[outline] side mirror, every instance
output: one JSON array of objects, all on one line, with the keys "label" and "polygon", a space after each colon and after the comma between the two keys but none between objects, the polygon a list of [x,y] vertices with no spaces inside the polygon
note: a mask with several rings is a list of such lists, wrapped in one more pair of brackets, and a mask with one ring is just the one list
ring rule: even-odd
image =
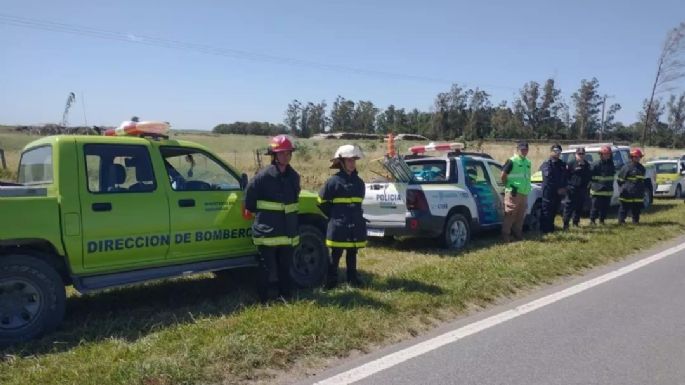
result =
[{"label": "side mirror", "polygon": [[682,171],[681,169],[680,175],[685,175],[685,169],[683,169]]},{"label": "side mirror", "polygon": [[239,183],[240,183],[240,187],[243,191],[247,186],[248,182],[248,177],[246,173],[243,173],[241,176]]}]

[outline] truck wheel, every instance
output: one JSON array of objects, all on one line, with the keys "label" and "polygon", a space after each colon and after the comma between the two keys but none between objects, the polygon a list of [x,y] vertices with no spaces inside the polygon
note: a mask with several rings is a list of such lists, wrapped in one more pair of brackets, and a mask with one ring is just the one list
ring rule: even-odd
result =
[{"label": "truck wheel", "polygon": [[61,322],[65,313],[66,301],[66,294],[64,285],[58,273],[47,263],[37,258],[26,255],[12,255],[0,258],[0,345],[6,345],[31,339],[54,330]]},{"label": "truck wheel", "polygon": [[468,221],[462,214],[455,213],[450,216],[446,222],[442,237],[442,241],[445,247],[451,250],[461,250],[467,245],[470,238],[470,227]]},{"label": "truck wheel", "polygon": [[643,204],[644,209],[648,209],[651,205],[653,201],[653,194],[650,188],[646,189],[645,189],[644,195]]},{"label": "truck wheel", "polygon": [[290,271],[293,281],[300,287],[307,288],[320,286],[323,282],[327,272],[329,261],[328,249],[325,244],[324,237],[321,231],[313,225],[301,225],[299,228],[300,244],[294,250],[292,267]]},{"label": "truck wheel", "polygon": [[524,223],[524,230],[529,231],[536,232],[540,230],[541,208],[541,204],[539,200],[534,203],[534,204],[529,215],[526,216]]}]

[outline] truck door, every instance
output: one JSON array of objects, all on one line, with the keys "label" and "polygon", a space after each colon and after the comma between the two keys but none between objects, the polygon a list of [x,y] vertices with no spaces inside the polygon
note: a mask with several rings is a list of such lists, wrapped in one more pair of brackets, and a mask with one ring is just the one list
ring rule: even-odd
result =
[{"label": "truck door", "polygon": [[503,216],[501,197],[498,190],[499,186],[497,184],[489,174],[488,166],[482,160],[474,159],[470,157],[464,156],[462,160],[465,173],[466,184],[474,199],[477,207],[480,225],[486,227],[501,224]]},{"label": "truck door", "polygon": [[250,253],[256,253],[252,240],[251,228],[252,220],[243,218],[242,212],[243,208],[244,193],[240,185],[240,176],[212,155],[198,149],[179,147],[161,146],[160,150],[163,157],[168,179],[167,187],[169,194],[172,243],[169,258],[176,260],[208,259],[213,257],[240,256]]},{"label": "truck door", "polygon": [[146,145],[98,144],[79,144],[79,153],[84,154],[85,163],[81,163],[79,171],[81,184],[80,189],[83,237],[83,262],[85,268],[94,270],[115,268],[119,266],[129,269],[133,267],[151,265],[164,260],[171,244],[169,229],[169,214],[167,198],[164,189],[157,184],[150,159],[150,147]]}]

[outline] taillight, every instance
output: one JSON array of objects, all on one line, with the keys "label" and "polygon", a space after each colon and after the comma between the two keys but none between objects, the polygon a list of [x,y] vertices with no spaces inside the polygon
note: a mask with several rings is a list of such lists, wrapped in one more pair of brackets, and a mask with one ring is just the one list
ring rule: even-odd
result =
[{"label": "taillight", "polygon": [[424,192],[421,190],[407,190],[406,195],[406,205],[408,210],[414,210],[427,211],[429,210],[427,201]]}]

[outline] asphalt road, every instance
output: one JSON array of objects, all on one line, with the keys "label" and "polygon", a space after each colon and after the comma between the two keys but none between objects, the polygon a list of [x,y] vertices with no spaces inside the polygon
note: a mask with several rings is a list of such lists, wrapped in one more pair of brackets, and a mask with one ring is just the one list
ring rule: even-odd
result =
[{"label": "asphalt road", "polygon": [[[629,273],[538,309],[498,324],[363,378],[354,384],[479,384],[529,385],[534,384],[685,384],[685,251],[680,251]],[[309,379],[309,383],[320,381],[378,358],[373,356],[350,362]],[[382,355],[401,350],[418,341],[387,349]],[[464,326],[473,321],[466,319],[454,327]]]}]

